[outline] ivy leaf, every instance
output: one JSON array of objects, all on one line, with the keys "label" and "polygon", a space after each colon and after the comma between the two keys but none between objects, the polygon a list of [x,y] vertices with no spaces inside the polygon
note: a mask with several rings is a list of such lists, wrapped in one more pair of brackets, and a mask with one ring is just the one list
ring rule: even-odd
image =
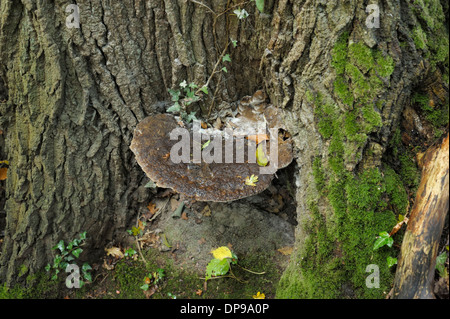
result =
[{"label": "ivy leaf", "polygon": [[186,115],[185,119],[187,123],[189,123],[194,120],[197,120],[196,115],[195,117],[196,112],[190,112],[190,114]]},{"label": "ivy leaf", "polygon": [[175,90],[169,89],[168,91],[172,98],[172,101],[176,102],[179,101],[180,92],[179,90]]},{"label": "ivy leaf", "polygon": [[379,236],[375,242],[373,248],[373,250],[376,250],[386,245],[390,247],[392,247],[393,241],[392,237],[385,231],[384,231],[380,233],[379,232]]},{"label": "ivy leaf", "polygon": [[255,0],[256,4],[256,6],[261,13],[263,13],[264,7],[264,0]]},{"label": "ivy leaf", "polygon": [[92,282],[92,278],[91,274],[87,272],[83,272],[84,278],[86,281],[91,282]]},{"label": "ivy leaf", "polygon": [[73,251],[72,252],[73,256],[74,255],[77,259],[83,250],[82,248],[78,248]]},{"label": "ivy leaf", "polygon": [[205,279],[207,280],[214,276],[219,276],[224,275],[228,272],[230,267],[229,262],[227,258],[222,259],[222,260],[214,258],[208,264],[206,268],[206,274]]},{"label": "ivy leaf", "polygon": [[181,107],[179,103],[178,102],[174,102],[176,103],[174,104],[165,111],[168,112],[172,112],[170,113],[179,112],[181,108]]},{"label": "ivy leaf", "polygon": [[397,264],[398,261],[397,258],[395,258],[388,256],[387,259],[388,266],[389,268],[396,264]]},{"label": "ivy leaf", "polygon": [[221,70],[226,73],[228,72],[226,67],[223,67]]},{"label": "ivy leaf", "polygon": [[189,85],[189,89],[190,87],[191,89],[194,90],[199,87],[197,86],[199,85],[197,85],[193,82],[192,81]]},{"label": "ivy leaf", "polygon": [[227,54],[223,56],[222,61],[225,62],[231,62],[231,58],[230,58],[229,54]]},{"label": "ivy leaf", "polygon": [[244,9],[240,10],[242,9],[237,9],[232,12],[235,13],[239,20],[244,19],[248,17],[249,16],[248,12]]},{"label": "ivy leaf", "polygon": [[64,252],[65,248],[64,242],[65,241],[61,240],[51,249],[57,250],[55,249],[59,249],[62,252]]},{"label": "ivy leaf", "polygon": [[208,87],[206,86],[202,86],[200,89],[203,93],[208,94]]},{"label": "ivy leaf", "polygon": [[233,47],[234,48],[236,48],[237,44],[238,41],[236,40],[231,40]]},{"label": "ivy leaf", "polygon": [[86,231],[79,234],[81,235],[79,236],[80,240],[85,240],[86,238],[87,231],[86,233]]}]

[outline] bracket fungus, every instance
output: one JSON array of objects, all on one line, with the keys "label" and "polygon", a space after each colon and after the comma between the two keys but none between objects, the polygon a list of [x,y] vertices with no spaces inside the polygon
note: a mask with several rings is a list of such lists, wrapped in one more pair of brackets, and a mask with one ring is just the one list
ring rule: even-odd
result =
[{"label": "bracket fungus", "polygon": [[[188,200],[220,202],[232,201],[257,194],[269,187],[277,169],[287,166],[292,160],[292,147],[290,139],[286,139],[284,134],[277,134],[279,160],[272,173],[261,173],[262,168],[255,159],[256,155],[256,141],[242,136],[242,132],[237,134],[229,128],[224,130],[210,129],[202,129],[200,124],[193,124],[189,129],[173,115],[165,114],[158,114],[147,117],[136,126],[130,148],[133,152],[138,163],[149,178],[159,187],[172,189],[176,192],[182,194]],[[244,181],[252,176],[257,177],[257,182],[250,185]],[[266,152],[270,155],[270,147]]]}]

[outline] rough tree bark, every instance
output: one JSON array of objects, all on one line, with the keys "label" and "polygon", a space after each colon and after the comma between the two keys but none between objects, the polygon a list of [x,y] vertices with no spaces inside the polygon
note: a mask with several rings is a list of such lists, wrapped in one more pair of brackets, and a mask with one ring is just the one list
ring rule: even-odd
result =
[{"label": "rough tree bark", "polygon": [[[147,115],[164,111],[164,101],[171,100],[167,90],[178,86],[183,80],[201,85],[206,83],[222,51],[230,40],[238,40],[237,48],[228,47],[233,62],[227,66],[228,71],[212,78],[209,97],[199,105],[205,116],[212,101],[216,107],[223,101],[231,102],[264,87],[273,104],[285,110],[285,120],[296,144],[298,221],[296,249],[282,282],[280,297],[297,297],[303,276],[299,264],[309,232],[305,228],[313,213],[309,204],[313,197],[320,214],[327,217],[336,210],[324,194],[319,195],[312,173],[314,158],[321,158],[326,173],[336,166],[326,164],[336,158],[347,173],[353,173],[380,166],[382,156],[412,90],[428,73],[430,66],[415,42],[413,28],[424,23],[418,16],[420,11],[409,2],[388,0],[379,2],[380,24],[378,28],[368,28],[365,23],[369,14],[366,10],[371,1],[265,0],[264,13],[259,13],[252,2],[208,0],[198,1],[180,0],[114,1],[87,0],[77,1],[80,13],[80,29],[65,26],[67,1],[1,0],[0,41],[1,77],[5,83],[7,102],[1,106],[1,128],[5,131],[6,151],[10,165],[7,182],[7,226],[0,263],[0,280],[13,283],[22,264],[32,273],[41,269],[50,258],[50,247],[60,239],[71,239],[80,231],[87,230],[92,252],[112,237],[115,230],[123,229],[139,207],[149,196],[144,189],[145,177],[135,162],[129,147],[134,126]],[[358,126],[338,138],[346,154],[333,151],[337,138],[324,132],[323,120],[344,119],[351,113]],[[238,6],[247,10],[251,15],[241,22],[232,13]],[[335,48],[340,40],[343,45],[343,58]],[[323,105],[332,105],[332,111],[324,114]]]}]

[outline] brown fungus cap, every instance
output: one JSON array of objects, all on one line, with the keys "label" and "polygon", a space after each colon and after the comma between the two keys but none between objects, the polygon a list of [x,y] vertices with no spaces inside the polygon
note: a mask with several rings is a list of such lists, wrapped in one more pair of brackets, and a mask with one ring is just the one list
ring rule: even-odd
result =
[{"label": "brown fungus cap", "polygon": [[[274,178],[274,174],[260,174],[260,166],[256,163],[248,163],[248,143],[255,143],[247,139],[243,139],[244,163],[236,163],[236,154],[237,144],[233,144],[233,163],[225,163],[225,140],[221,140],[222,154],[222,160],[219,164],[215,161],[207,163],[202,159],[201,163],[193,163],[193,139],[192,128],[190,132],[190,163],[174,163],[170,157],[170,153],[174,145],[180,141],[181,137],[177,140],[170,140],[170,133],[179,126],[174,116],[167,114],[157,114],[146,118],[137,125],[130,148],[133,152],[138,163],[149,178],[159,187],[170,188],[179,193],[184,195],[189,199],[200,201],[224,202],[231,201],[257,194],[265,190]],[[258,176],[258,180],[253,187],[245,184],[245,179],[252,175]],[[202,152],[211,151],[212,147],[206,147]],[[202,145],[207,142],[207,138],[202,140]]]}]

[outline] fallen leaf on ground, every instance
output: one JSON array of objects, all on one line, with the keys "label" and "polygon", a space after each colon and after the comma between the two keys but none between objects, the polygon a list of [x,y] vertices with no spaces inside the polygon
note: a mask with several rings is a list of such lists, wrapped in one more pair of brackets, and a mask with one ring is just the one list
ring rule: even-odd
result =
[{"label": "fallen leaf on ground", "polygon": [[151,286],[150,286],[148,290],[144,290],[143,292],[147,299],[149,299],[156,291],[158,287],[156,286],[158,285],[153,285]]},{"label": "fallen leaf on ground", "polygon": [[103,268],[107,270],[111,270],[114,269],[114,265],[109,265],[105,259],[104,258],[103,267]]},{"label": "fallen leaf on ground", "polygon": [[207,217],[211,216],[211,210],[209,206],[210,205],[206,205],[203,209],[201,213],[203,216]]},{"label": "fallen leaf on ground", "polygon": [[0,168],[0,180],[6,180],[7,176],[7,172],[8,168]]},{"label": "fallen leaf on ground", "polygon": [[160,208],[156,208],[156,204],[151,202],[152,203],[149,203],[147,207],[149,211],[152,215],[156,213],[159,209]]},{"label": "fallen leaf on ground", "polygon": [[259,144],[256,150],[256,156],[257,164],[260,166],[267,166],[267,165],[269,161],[264,151],[264,149],[263,144]]},{"label": "fallen leaf on ground", "polygon": [[263,293],[257,292],[257,294],[255,295],[253,295],[253,299],[265,299],[265,294]]},{"label": "fallen leaf on ground", "polygon": [[245,180],[245,185],[252,186],[256,186],[256,184],[254,183],[258,182],[258,176],[256,176],[252,174],[249,178],[248,175]]},{"label": "fallen leaf on ground", "polygon": [[187,216],[186,212],[183,212],[181,215],[181,219],[186,220],[188,220],[188,216]]},{"label": "fallen leaf on ground", "polygon": [[158,243],[160,238],[157,233],[147,231],[144,235],[140,238],[137,240],[141,243],[141,247],[144,247],[144,245],[153,246],[157,243]]},{"label": "fallen leaf on ground", "polygon": [[203,291],[201,289],[197,289],[196,291],[196,295],[201,296]]},{"label": "fallen leaf on ground", "polygon": [[138,227],[140,230],[144,230],[145,226],[143,222],[140,220],[138,220]]},{"label": "fallen leaf on ground", "polygon": [[121,252],[120,248],[116,247],[112,247],[110,248],[105,248],[105,252],[106,251],[108,256],[110,255],[114,257],[123,258],[124,256],[125,255]]},{"label": "fallen leaf on ground", "polygon": [[211,251],[211,252],[216,259],[222,260],[225,258],[232,258],[232,254],[229,248],[225,246],[223,246],[216,249]]},{"label": "fallen leaf on ground", "polygon": [[278,251],[284,255],[290,255],[293,251],[293,247],[291,246],[287,246],[277,249]]},{"label": "fallen leaf on ground", "polygon": [[247,136],[247,139],[250,140],[255,141],[256,144],[258,144],[263,141],[265,140],[269,140],[269,136],[266,134],[254,134],[256,135],[251,135]]}]

